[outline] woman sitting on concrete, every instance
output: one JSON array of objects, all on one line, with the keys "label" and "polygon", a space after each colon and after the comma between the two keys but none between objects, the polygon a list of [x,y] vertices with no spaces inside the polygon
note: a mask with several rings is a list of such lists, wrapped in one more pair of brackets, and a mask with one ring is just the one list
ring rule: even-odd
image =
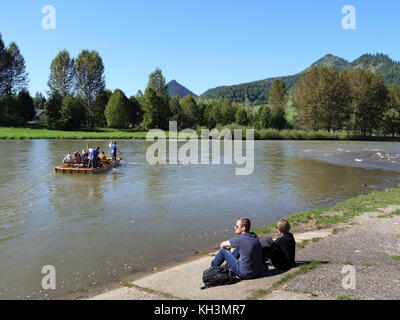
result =
[{"label": "woman sitting on concrete", "polygon": [[265,238],[260,241],[263,252],[263,260],[268,262],[277,269],[289,269],[296,266],[295,259],[295,253],[296,243],[293,234],[289,232],[291,227],[287,220],[281,220],[277,222],[277,228],[282,235],[282,236],[274,241],[272,238],[268,237]]}]

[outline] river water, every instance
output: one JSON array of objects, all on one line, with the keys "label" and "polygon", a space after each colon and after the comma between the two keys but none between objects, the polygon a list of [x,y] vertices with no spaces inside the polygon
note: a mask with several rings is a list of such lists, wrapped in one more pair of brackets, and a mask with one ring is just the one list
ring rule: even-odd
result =
[{"label": "river water", "polygon": [[[236,165],[151,165],[146,162],[145,153],[151,143],[139,140],[120,141],[119,146],[129,163],[103,174],[83,176],[56,174],[54,170],[68,152],[84,148],[86,141],[74,140],[36,140],[8,141],[2,140],[0,144],[2,163],[0,174],[0,299],[30,299],[57,298],[73,292],[83,292],[121,279],[139,271],[148,271],[165,263],[182,259],[233,236],[233,227],[238,217],[249,217],[254,227],[268,225],[278,218],[311,208],[330,206],[344,199],[383,188],[398,186],[400,181],[400,159],[390,161],[371,157],[375,152],[399,154],[399,144],[386,142],[302,141],[255,141],[255,172],[248,176],[235,176]],[[43,277],[42,268],[47,265],[54,266],[56,271],[56,290],[43,290],[41,283]],[[108,141],[91,141],[92,145],[98,145],[108,152]],[[364,162],[355,162],[359,157]]]}]

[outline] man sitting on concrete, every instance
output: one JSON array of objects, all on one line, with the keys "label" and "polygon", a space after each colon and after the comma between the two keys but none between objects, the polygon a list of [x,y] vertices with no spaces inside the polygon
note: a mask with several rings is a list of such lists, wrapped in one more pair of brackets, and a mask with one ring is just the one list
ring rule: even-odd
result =
[{"label": "man sitting on concrete", "polygon": [[[210,265],[213,267],[221,266],[225,260],[227,264],[240,279],[252,279],[265,276],[267,272],[266,266],[262,259],[262,251],[260,242],[256,234],[250,231],[251,223],[248,218],[241,218],[236,221],[235,230],[237,237],[221,243],[221,249]],[[235,248],[232,254],[230,249]]]}]

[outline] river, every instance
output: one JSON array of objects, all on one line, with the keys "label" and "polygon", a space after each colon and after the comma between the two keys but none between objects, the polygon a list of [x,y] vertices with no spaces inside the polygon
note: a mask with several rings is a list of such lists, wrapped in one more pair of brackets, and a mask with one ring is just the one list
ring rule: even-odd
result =
[{"label": "river", "polygon": [[[268,225],[278,218],[311,208],[330,206],[342,200],[378,189],[400,185],[400,163],[371,157],[375,152],[399,154],[399,144],[386,142],[313,141],[255,141],[255,172],[248,176],[235,176],[236,165],[151,165],[146,162],[145,153],[151,142],[139,140],[120,141],[119,145],[129,163],[103,174],[83,176],[56,174],[54,170],[68,152],[84,148],[86,141],[74,140],[30,140],[12,141],[2,140],[0,146],[3,163],[0,170],[0,299],[36,299],[57,298],[73,292],[83,292],[118,280],[139,271],[148,271],[157,266],[193,255],[194,251],[215,245],[233,236],[233,227],[238,217],[249,217],[254,227]],[[41,283],[44,276],[41,272],[44,265],[55,266],[57,290],[43,290]],[[108,152],[108,141],[89,141],[93,145],[98,145]],[[358,157],[364,162],[354,162]]]}]

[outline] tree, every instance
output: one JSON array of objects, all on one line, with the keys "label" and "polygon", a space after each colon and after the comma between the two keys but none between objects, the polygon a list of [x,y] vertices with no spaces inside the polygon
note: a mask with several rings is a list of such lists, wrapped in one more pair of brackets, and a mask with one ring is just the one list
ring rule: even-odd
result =
[{"label": "tree", "polygon": [[48,126],[53,127],[59,127],[61,124],[61,113],[62,97],[57,93],[53,93],[46,102],[44,106],[45,106],[47,121],[46,121]]},{"label": "tree", "polygon": [[46,99],[41,93],[37,92],[35,95],[34,99],[33,97],[33,102],[35,110],[44,109],[44,105],[46,101]]},{"label": "tree", "polygon": [[242,107],[240,107],[237,112],[235,116],[236,122],[237,124],[242,125],[244,126],[248,124],[249,120],[248,118],[246,109]]},{"label": "tree", "polygon": [[286,125],[285,105],[287,101],[287,90],[285,85],[282,79],[275,79],[271,85],[268,97],[269,104],[271,105],[272,109],[271,123],[271,127],[280,130],[285,129]]},{"label": "tree", "polygon": [[200,122],[201,114],[200,116],[200,111],[195,100],[194,99],[191,95],[186,95],[180,102],[183,114],[183,127],[186,128],[193,128]]},{"label": "tree", "polygon": [[50,94],[57,93],[63,97],[69,94],[71,94],[74,88],[75,72],[75,62],[73,58],[71,58],[68,51],[64,49],[65,50],[61,51],[51,63],[49,80],[48,81],[48,85],[50,89]]},{"label": "tree", "polygon": [[117,89],[113,93],[108,102],[105,109],[105,115],[107,122],[107,127],[118,128],[127,128],[130,124],[130,116],[129,103],[127,98],[121,90]]},{"label": "tree", "polygon": [[78,95],[83,101],[86,110],[88,122],[88,126],[92,127],[94,123],[92,110],[97,97],[105,88],[105,84],[104,67],[102,59],[97,51],[93,51],[83,50],[79,55],[76,61],[75,66],[76,83],[75,84],[76,91]]},{"label": "tree", "polygon": [[17,100],[18,106],[18,111],[17,109],[18,117],[20,120],[20,124],[24,124],[29,121],[34,121],[35,111],[33,100],[28,91],[24,90],[23,90],[19,92]]},{"label": "tree", "polygon": [[61,112],[61,117],[60,124],[63,129],[71,129],[80,128],[85,118],[85,110],[80,100],[68,94],[62,98]]},{"label": "tree", "polygon": [[274,80],[270,88],[270,90],[268,96],[268,101],[269,103],[272,107],[272,111],[279,114],[279,110],[284,109],[287,99],[287,90],[285,85],[281,78]]},{"label": "tree", "polygon": [[346,118],[349,101],[349,92],[348,83],[343,79],[335,68],[329,68],[321,66],[314,66],[303,74],[296,86],[294,100],[295,105],[299,112],[298,120],[302,126],[312,129],[316,131],[322,128],[326,128],[329,132],[332,129],[341,128]]},{"label": "tree", "polygon": [[92,113],[93,126],[96,127],[102,127],[107,125],[106,119],[105,116],[105,109],[108,102],[112,94],[112,91],[108,90],[101,90],[97,96],[93,106]]},{"label": "tree", "polygon": [[168,129],[168,120],[170,116],[169,103],[169,98],[167,85],[165,83],[165,79],[162,74],[161,70],[158,67],[154,72],[149,75],[148,85],[143,96],[140,101],[142,106],[143,112],[143,120],[142,124],[145,129],[148,130],[157,128],[165,130]]},{"label": "tree", "polygon": [[167,95],[168,97],[168,87],[166,84],[166,82],[161,70],[157,67],[156,70],[149,75],[148,88],[150,88],[158,94],[161,95]]},{"label": "tree", "polygon": [[388,110],[384,113],[383,117],[384,123],[384,132],[392,135],[393,138],[396,134],[400,136],[400,85],[394,85],[389,87],[388,94]]},{"label": "tree", "polygon": [[8,48],[5,57],[6,69],[5,74],[5,79],[3,79],[5,88],[5,94],[8,95],[18,94],[21,90],[26,90],[29,81],[28,78],[28,74],[26,71],[25,61],[16,43],[12,42]]},{"label": "tree", "polygon": [[169,107],[171,116],[170,117],[170,121],[176,121],[177,123],[178,129],[180,130],[185,127],[184,126],[184,116],[182,108],[180,102],[180,97],[177,93],[177,95],[173,97],[169,100]]},{"label": "tree", "polygon": [[17,112],[16,111],[18,107],[18,104],[16,100],[16,97],[11,95],[6,95],[2,97],[0,97],[0,123],[4,125],[16,125],[17,120],[16,122],[15,116]]},{"label": "tree", "polygon": [[271,127],[271,122],[272,114],[271,109],[267,106],[263,106],[259,109],[258,116],[258,120],[257,127],[260,129],[266,129]]},{"label": "tree", "polygon": [[235,115],[239,108],[236,102],[233,102],[229,99],[225,99],[222,103],[221,107],[222,117],[222,123],[223,125],[227,125],[235,122]]},{"label": "tree", "polygon": [[6,84],[7,72],[8,64],[7,49],[2,39],[2,35],[0,32],[0,97],[5,95],[6,93]]},{"label": "tree", "polygon": [[209,129],[213,129],[218,125],[216,124],[221,124],[223,120],[221,109],[221,103],[218,101],[214,101],[206,108],[205,113],[205,120]]},{"label": "tree", "polygon": [[372,134],[372,132],[381,126],[383,119],[383,115],[387,108],[388,89],[385,85],[383,77],[368,71],[357,68],[357,69],[351,71],[345,72],[344,76],[347,80],[349,86],[350,98],[351,117],[350,124],[354,132],[358,131],[361,135]]},{"label": "tree", "polygon": [[131,96],[129,99],[129,106],[130,118],[130,122],[133,127],[135,127],[139,126],[143,119],[143,112],[140,103],[135,96]]}]

